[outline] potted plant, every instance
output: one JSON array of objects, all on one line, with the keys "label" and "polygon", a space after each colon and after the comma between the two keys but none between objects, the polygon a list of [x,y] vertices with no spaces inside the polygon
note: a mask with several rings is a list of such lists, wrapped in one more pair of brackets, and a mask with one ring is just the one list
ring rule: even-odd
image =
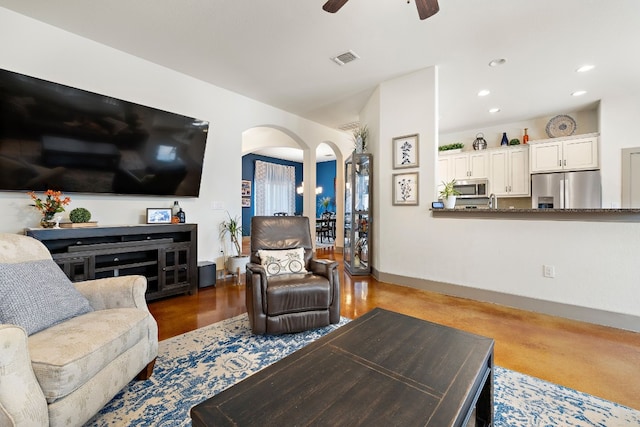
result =
[{"label": "potted plant", "polygon": [[366,151],[367,140],[369,133],[368,129],[366,125],[360,126],[353,131],[354,148],[357,153],[362,153]]},{"label": "potted plant", "polygon": [[443,180],[442,184],[443,186],[439,193],[444,203],[446,209],[454,209],[456,201],[456,196],[461,194],[455,189],[455,185],[456,181],[454,179],[445,183]]},{"label": "potted plant", "polygon": [[438,149],[440,151],[447,151],[455,153],[456,152],[460,152],[464,146],[464,144],[462,143],[451,143],[453,144],[448,144],[439,146]]},{"label": "potted plant", "polygon": [[28,194],[33,201],[33,206],[41,212],[42,216],[40,223],[41,227],[48,228],[58,227],[59,222],[62,217],[61,215],[54,219],[55,214],[63,212],[65,210],[64,206],[68,205],[71,201],[70,197],[63,197],[62,192],[49,189],[43,194],[47,197],[43,200],[37,196],[35,192],[28,192]]},{"label": "potted plant", "polygon": [[237,216],[232,218],[228,212],[228,220],[223,221],[220,225],[220,238],[225,239],[228,233],[235,250],[235,255],[226,257],[225,264],[227,270],[233,274],[238,274],[245,272],[247,263],[249,262],[249,257],[245,255],[242,255],[241,241],[242,237],[242,228],[240,219]]},{"label": "potted plant", "polygon": [[331,198],[327,196],[328,197],[321,198],[319,201],[319,205],[324,209],[324,213],[328,211],[328,208],[331,203]]}]

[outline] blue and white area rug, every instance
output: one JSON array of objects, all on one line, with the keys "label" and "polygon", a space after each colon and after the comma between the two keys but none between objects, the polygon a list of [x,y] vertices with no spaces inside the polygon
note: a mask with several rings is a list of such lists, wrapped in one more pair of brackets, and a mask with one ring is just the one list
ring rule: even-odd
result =
[{"label": "blue and white area rug", "polygon": [[[189,412],[191,407],[222,391],[230,386],[348,322],[343,318],[340,324],[302,333],[277,336],[255,336],[250,331],[247,314],[239,316],[160,342],[158,359],[151,379],[144,381],[133,381],[121,392],[94,418],[86,425],[91,426],[190,426]],[[640,426],[640,412],[599,398],[496,366],[494,381],[495,427],[562,426]]]}]

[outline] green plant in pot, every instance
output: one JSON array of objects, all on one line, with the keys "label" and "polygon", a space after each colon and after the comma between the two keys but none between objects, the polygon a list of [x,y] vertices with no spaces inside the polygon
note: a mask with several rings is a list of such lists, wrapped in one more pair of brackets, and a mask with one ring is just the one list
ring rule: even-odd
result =
[{"label": "green plant in pot", "polygon": [[220,224],[220,238],[224,240],[228,234],[236,252],[236,255],[226,257],[225,261],[227,270],[234,274],[237,272],[241,273],[245,271],[248,260],[248,256],[243,256],[241,247],[242,231],[241,221],[239,217],[231,217],[229,213],[227,213],[229,219],[224,221]]},{"label": "green plant in pot", "polygon": [[323,212],[327,212],[328,210],[328,208],[331,203],[331,198],[327,196],[328,197],[321,198],[319,201],[319,205],[323,208]]},{"label": "green plant in pot", "polygon": [[456,197],[461,193],[455,189],[456,180],[454,179],[448,182],[442,182],[442,188],[439,193],[440,196],[444,202],[445,208],[449,209],[453,209],[455,207]]},{"label": "green plant in pot", "polygon": [[72,210],[69,215],[69,218],[72,223],[88,223],[91,218],[91,214],[89,210],[85,208],[80,207]]},{"label": "green plant in pot", "polygon": [[361,153],[366,151],[367,142],[369,131],[366,125],[360,126],[353,131],[354,148],[357,153]]}]

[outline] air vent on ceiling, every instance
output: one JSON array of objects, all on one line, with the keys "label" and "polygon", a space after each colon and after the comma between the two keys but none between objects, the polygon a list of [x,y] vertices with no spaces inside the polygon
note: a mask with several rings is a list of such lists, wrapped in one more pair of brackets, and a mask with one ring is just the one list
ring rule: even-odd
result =
[{"label": "air vent on ceiling", "polygon": [[353,121],[355,122],[350,122],[342,125],[337,128],[338,129],[344,131],[352,131],[356,129],[360,126],[360,122],[358,121]]},{"label": "air vent on ceiling", "polygon": [[351,50],[350,50],[346,52],[336,56],[337,57],[330,58],[339,65],[345,65],[345,64],[353,61],[359,58],[359,57],[356,53]]}]

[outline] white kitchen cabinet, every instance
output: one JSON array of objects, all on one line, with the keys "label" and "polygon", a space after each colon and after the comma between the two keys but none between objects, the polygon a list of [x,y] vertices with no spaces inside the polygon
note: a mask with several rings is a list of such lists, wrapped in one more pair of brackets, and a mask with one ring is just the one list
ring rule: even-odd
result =
[{"label": "white kitchen cabinet", "polygon": [[530,143],[530,173],[595,169],[599,168],[598,149],[598,138],[597,134],[593,134],[574,137],[557,138],[548,140],[535,141]]},{"label": "white kitchen cabinet", "polygon": [[488,168],[489,164],[487,152],[474,151],[474,152],[450,154],[440,154],[438,164],[440,181],[450,182],[453,179],[460,180],[484,178],[488,178]]},{"label": "white kitchen cabinet", "polygon": [[478,178],[487,178],[489,174],[489,163],[487,151],[483,151],[479,152],[473,152],[469,153],[468,167],[469,171],[469,178],[475,179]]},{"label": "white kitchen cabinet", "polygon": [[515,197],[530,196],[530,190],[529,155],[529,150],[527,146],[511,147],[501,149],[490,150],[488,153],[489,157],[489,186],[491,192],[500,197]]},{"label": "white kitchen cabinet", "polygon": [[438,161],[438,185],[442,182],[450,182],[453,178],[453,172],[449,170],[450,160],[449,156],[439,156]]}]

